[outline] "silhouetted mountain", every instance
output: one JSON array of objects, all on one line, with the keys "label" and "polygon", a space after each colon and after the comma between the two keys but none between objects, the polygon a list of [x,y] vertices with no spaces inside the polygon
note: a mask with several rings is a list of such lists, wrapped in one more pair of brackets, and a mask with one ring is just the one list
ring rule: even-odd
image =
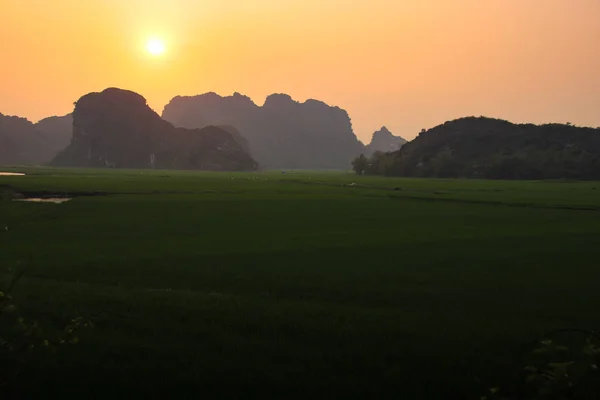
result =
[{"label": "silhouetted mountain", "polygon": [[215,170],[253,170],[258,165],[234,138],[231,133],[212,125],[202,129],[193,129],[176,128],[149,108],[144,98],[135,92],[113,88],[109,88],[100,93],[91,93],[78,100],[73,115],[73,133],[70,145],[54,159],[53,164],[61,166],[96,167],[190,169]]},{"label": "silhouetted mountain", "polygon": [[366,146],[366,153],[370,155],[377,151],[388,152],[399,150],[401,146],[407,142],[406,140],[399,136],[395,136],[384,126],[378,131],[374,132],[371,140],[370,144]]},{"label": "silhouetted mountain", "polygon": [[13,116],[6,116],[0,113],[0,164],[36,164],[42,162],[44,157],[43,146],[44,141],[40,134],[36,130],[34,124],[24,118]]},{"label": "silhouetted mountain", "polygon": [[379,154],[377,159],[370,160],[366,163],[361,160],[355,160],[355,164],[360,166],[369,165],[367,172],[382,173],[389,175],[435,177],[480,177],[496,179],[555,179],[559,178],[580,179],[600,179],[600,129],[576,127],[571,125],[551,124],[537,126],[532,124],[514,124],[507,121],[497,119],[468,117],[452,121],[423,132],[414,140],[404,145],[401,150],[383,155]]},{"label": "silhouetted mountain", "polygon": [[72,120],[70,116],[48,118],[35,124],[24,118],[13,116],[5,116],[0,113],[0,164],[44,164],[49,162],[60,150],[64,149],[69,142],[72,128],[70,126]]},{"label": "silhouetted mountain", "polygon": [[56,155],[60,151],[66,148],[69,144],[72,136],[73,127],[73,120],[72,113],[64,116],[55,116],[46,118],[41,120],[35,124],[37,131],[41,133],[46,140],[47,159],[43,162],[50,162]]},{"label": "silhouetted mountain", "polygon": [[228,125],[219,125],[217,127],[226,131],[232,135],[234,139],[238,142],[244,150],[245,151],[250,154],[251,152],[248,141],[247,141],[235,127]]},{"label": "silhouetted mountain", "polygon": [[290,96],[283,94],[275,94],[268,97],[262,107],[256,105],[249,97],[236,93],[232,96],[222,97],[214,93],[209,93],[192,97],[176,97],[163,109],[163,118],[178,126],[189,128],[199,128],[209,125],[227,125],[235,127],[248,141],[251,153],[264,167],[275,168],[292,168],[347,169],[351,159],[365,150],[363,146],[358,140],[353,132],[350,119],[346,111],[315,100],[308,100],[303,103],[296,102]]}]

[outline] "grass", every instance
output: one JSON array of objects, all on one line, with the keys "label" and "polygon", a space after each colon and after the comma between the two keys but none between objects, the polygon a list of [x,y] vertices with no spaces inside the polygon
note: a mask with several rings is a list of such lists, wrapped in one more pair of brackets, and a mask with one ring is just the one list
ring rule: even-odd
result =
[{"label": "grass", "polygon": [[0,227],[9,226],[9,231],[0,230],[0,266],[7,268],[26,263],[30,268],[14,294],[24,313],[51,326],[70,315],[97,316],[97,327],[83,336],[80,344],[36,365],[12,389],[24,394],[50,396],[175,395],[233,398],[479,398],[488,388],[506,381],[519,367],[521,358],[545,331],[566,327],[597,328],[600,324],[600,297],[597,292],[600,233],[600,182],[522,182],[398,179],[318,172],[209,173],[176,171],[136,171],[18,168],[26,177],[0,177],[0,188],[31,194],[103,192],[103,196],[82,196],[62,205],[0,202]]}]

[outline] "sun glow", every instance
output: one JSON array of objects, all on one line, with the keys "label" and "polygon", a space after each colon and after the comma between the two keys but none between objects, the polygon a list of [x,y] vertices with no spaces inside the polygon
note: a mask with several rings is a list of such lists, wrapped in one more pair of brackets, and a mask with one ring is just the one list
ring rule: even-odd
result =
[{"label": "sun glow", "polygon": [[162,55],[165,51],[166,47],[163,41],[157,38],[152,38],[147,41],[146,45],[146,49],[151,55],[156,56]]}]

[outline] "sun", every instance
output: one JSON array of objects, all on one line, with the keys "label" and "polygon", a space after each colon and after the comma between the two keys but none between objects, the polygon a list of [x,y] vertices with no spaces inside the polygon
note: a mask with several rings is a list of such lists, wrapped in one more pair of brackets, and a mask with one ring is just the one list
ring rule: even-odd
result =
[{"label": "sun", "polygon": [[166,48],[165,43],[160,39],[156,38],[152,38],[147,41],[146,45],[146,49],[151,55],[156,56],[162,55],[165,52]]}]

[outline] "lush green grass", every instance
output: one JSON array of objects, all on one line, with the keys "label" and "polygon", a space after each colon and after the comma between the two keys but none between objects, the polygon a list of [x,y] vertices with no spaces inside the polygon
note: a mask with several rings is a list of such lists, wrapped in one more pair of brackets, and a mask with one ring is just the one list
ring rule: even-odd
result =
[{"label": "lush green grass", "polygon": [[25,314],[52,325],[68,315],[99,315],[96,328],[83,336],[80,344],[39,365],[23,376],[18,389],[55,395],[164,394],[184,393],[224,398],[268,397],[421,398],[477,398],[490,386],[509,378],[532,342],[549,329],[568,327],[599,327],[600,183],[393,179],[307,171],[244,174],[161,171],[22,169],[26,177],[0,177],[0,183],[22,192],[104,192],[104,196],[82,197],[61,205],[0,202],[0,232],[0,263],[3,268],[24,264],[30,267],[15,294]]}]

